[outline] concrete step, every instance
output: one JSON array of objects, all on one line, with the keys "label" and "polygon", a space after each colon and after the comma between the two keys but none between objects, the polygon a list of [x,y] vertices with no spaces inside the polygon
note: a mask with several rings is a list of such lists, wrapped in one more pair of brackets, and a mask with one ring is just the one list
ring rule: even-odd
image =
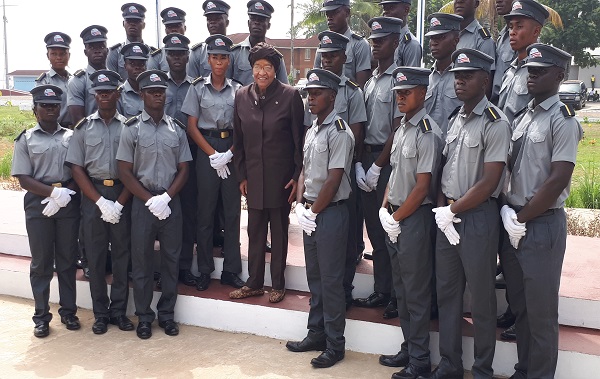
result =
[{"label": "concrete step", "polygon": [[[303,291],[289,290],[283,302],[271,305],[266,296],[233,301],[228,298],[231,287],[221,285],[218,280],[213,280],[209,289],[201,292],[192,287],[179,285],[179,295],[175,311],[176,321],[186,324],[233,332],[247,333],[284,340],[300,339],[305,336],[310,294]],[[403,340],[401,329],[397,326],[398,320],[382,320],[381,309],[364,309],[352,307],[347,313],[346,336],[348,350],[376,354],[395,354]],[[600,372],[600,331],[591,329],[560,326],[559,358],[556,378],[588,378],[590,372]],[[0,294],[31,298],[29,279],[29,258],[0,254]],[[494,366],[495,374],[505,376],[512,375],[516,357],[516,344],[497,339]],[[470,368],[473,362],[473,330],[470,319],[465,317],[463,324],[463,359],[466,370]],[[91,309],[89,286],[82,273],[78,270],[77,287],[78,295],[77,299],[79,307]],[[437,322],[431,322],[431,346],[433,364],[439,362]],[[50,302],[59,302],[56,276],[51,283]],[[133,314],[132,292],[127,314]],[[154,294],[154,307],[161,293],[157,289]],[[83,325],[86,329],[92,325]],[[374,360],[373,365],[379,364]]]}]

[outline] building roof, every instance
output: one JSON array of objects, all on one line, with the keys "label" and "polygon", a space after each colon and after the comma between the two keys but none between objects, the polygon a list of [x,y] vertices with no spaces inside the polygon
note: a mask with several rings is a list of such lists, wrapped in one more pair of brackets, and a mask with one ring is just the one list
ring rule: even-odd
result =
[{"label": "building roof", "polygon": [[10,97],[8,96],[14,97],[23,96],[27,96],[31,97],[31,93],[27,91],[20,90],[14,89],[8,89],[0,88],[0,91],[1,97]]},{"label": "building roof", "polygon": [[[294,48],[312,48],[317,49],[319,42],[317,35],[312,37],[307,39],[294,39]],[[282,49],[289,49],[291,45],[291,39],[276,39],[266,38],[266,42],[272,45],[277,48]],[[227,36],[232,40],[235,45],[243,41],[248,37],[249,33],[237,33]]]},{"label": "building roof", "polygon": [[47,70],[16,70],[7,74],[10,76],[36,76],[36,77],[43,73],[49,71]]}]

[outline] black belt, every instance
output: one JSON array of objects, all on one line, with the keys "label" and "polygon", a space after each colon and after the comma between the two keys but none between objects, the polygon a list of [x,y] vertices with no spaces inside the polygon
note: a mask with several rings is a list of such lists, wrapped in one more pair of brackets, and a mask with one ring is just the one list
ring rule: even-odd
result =
[{"label": "black belt", "polygon": [[200,129],[201,134],[207,136],[209,136],[215,138],[226,139],[233,136],[233,130],[231,129],[216,130],[212,130]]},{"label": "black belt", "polygon": [[63,182],[47,183],[43,183],[50,186],[59,188],[63,187],[67,187],[72,181],[74,179],[70,179],[68,180]]},{"label": "black belt", "polygon": [[113,186],[121,184],[121,181],[118,179],[102,179],[90,178],[93,183],[103,185],[107,187],[113,187]]},{"label": "black belt", "polygon": [[[447,198],[446,204],[449,205],[453,204],[455,202],[459,200],[457,199],[455,199]],[[496,201],[497,199],[493,197],[491,197],[483,201],[486,202]]]},{"label": "black belt", "polygon": [[393,214],[396,210],[400,208],[400,206],[394,205],[390,203],[388,203],[388,212],[391,214]]},{"label": "black belt", "polygon": [[379,152],[383,151],[384,145],[374,145],[364,144],[364,150],[369,153],[374,152]]},{"label": "black belt", "polygon": [[[342,205],[345,203],[345,200],[340,200],[336,202],[332,202],[327,205],[326,208]],[[310,209],[314,203],[315,202],[311,202],[305,199],[304,205],[306,209]]]},{"label": "black belt", "polygon": [[[558,212],[561,208],[551,208],[542,213],[535,217],[547,216],[552,215]],[[508,204],[513,210],[518,213],[519,212],[525,207],[523,206],[515,206]]]}]

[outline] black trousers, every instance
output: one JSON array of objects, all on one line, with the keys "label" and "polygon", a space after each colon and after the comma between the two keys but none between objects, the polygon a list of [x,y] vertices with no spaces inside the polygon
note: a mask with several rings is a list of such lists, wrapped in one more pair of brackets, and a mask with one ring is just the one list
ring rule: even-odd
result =
[{"label": "black trousers", "polygon": [[190,144],[190,149],[193,160],[188,162],[189,168],[189,175],[186,183],[179,194],[182,210],[183,219],[182,236],[182,247],[179,262],[179,270],[190,270],[192,265],[193,257],[194,244],[196,237],[197,198],[196,160],[197,158],[197,144]]}]

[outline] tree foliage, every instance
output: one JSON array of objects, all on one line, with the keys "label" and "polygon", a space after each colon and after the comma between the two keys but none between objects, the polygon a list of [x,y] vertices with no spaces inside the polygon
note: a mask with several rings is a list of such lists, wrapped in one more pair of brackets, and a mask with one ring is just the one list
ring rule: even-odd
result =
[{"label": "tree foliage", "polygon": [[[298,5],[304,15],[304,19],[295,25],[301,30],[305,38],[309,38],[316,35],[321,32],[328,29],[324,12],[319,11],[322,8],[323,0],[310,0],[309,2],[303,3]],[[350,28],[357,33],[363,35],[368,35],[370,31],[367,24],[368,20],[381,14],[381,9],[377,1],[359,0],[353,0],[351,3],[351,9]]]}]

